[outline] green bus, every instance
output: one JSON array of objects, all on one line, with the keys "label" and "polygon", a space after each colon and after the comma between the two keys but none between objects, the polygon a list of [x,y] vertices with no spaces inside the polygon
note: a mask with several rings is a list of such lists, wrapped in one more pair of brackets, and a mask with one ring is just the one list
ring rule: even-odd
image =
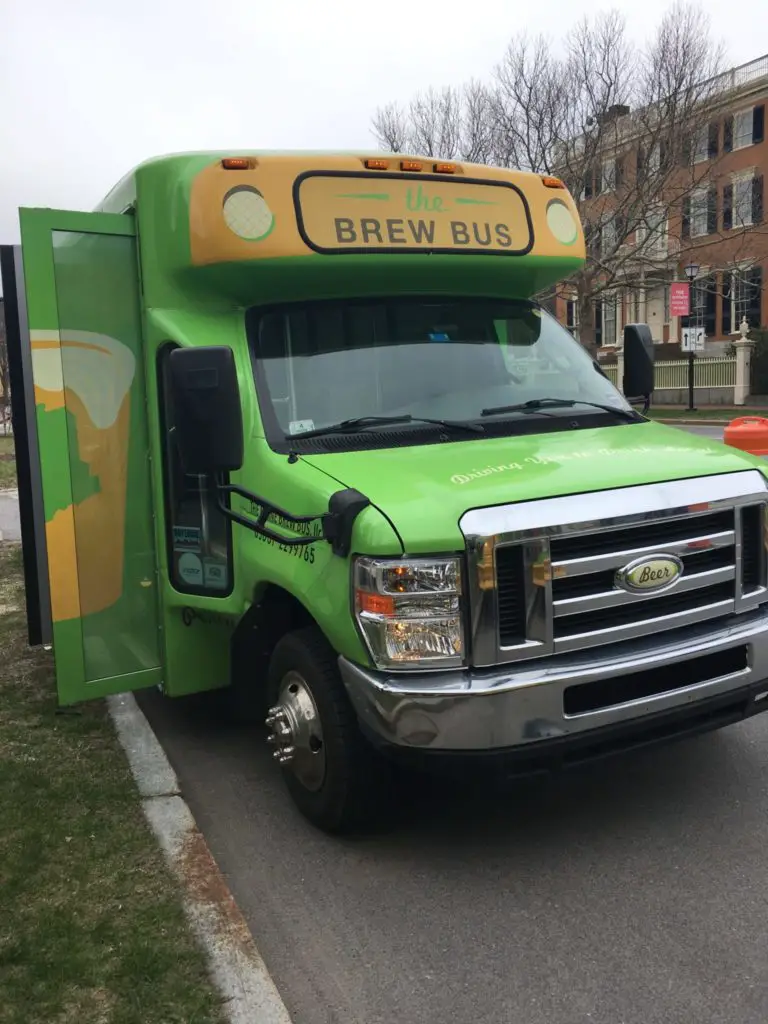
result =
[{"label": "green bus", "polygon": [[61,704],[154,686],[170,698],[210,690],[253,725],[255,740],[270,743],[295,804],[312,823],[332,833],[360,829],[385,811],[398,770],[511,773],[548,770],[734,722],[768,707],[768,588],[765,539],[766,473],[762,460],[649,421],[630,400],[653,390],[652,349],[645,324],[625,328],[623,395],[562,326],[532,298],[579,269],[585,258],[584,234],[572,198],[559,179],[465,163],[387,154],[188,153],[149,160],[123,179],[93,213],[21,209],[21,245],[2,248],[31,644],[52,645]]}]

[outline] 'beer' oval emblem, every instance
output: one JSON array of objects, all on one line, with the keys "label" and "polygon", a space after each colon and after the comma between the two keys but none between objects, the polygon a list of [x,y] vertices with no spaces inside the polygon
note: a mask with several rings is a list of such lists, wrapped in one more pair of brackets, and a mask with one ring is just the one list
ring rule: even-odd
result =
[{"label": "'beer' oval emblem", "polygon": [[623,589],[631,593],[645,593],[652,594],[670,587],[675,584],[682,574],[684,569],[682,561],[675,556],[666,554],[655,554],[637,559],[617,571],[616,576],[616,584]]}]

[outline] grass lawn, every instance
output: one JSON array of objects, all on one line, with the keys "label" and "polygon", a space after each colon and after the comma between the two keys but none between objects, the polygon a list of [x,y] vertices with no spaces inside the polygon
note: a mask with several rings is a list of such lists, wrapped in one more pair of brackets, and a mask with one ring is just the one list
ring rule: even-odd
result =
[{"label": "grass lawn", "polygon": [[13,437],[0,436],[0,489],[16,487],[16,474]]},{"label": "grass lawn", "polygon": [[130,771],[101,700],[57,714],[51,655],[27,649],[20,548],[0,545],[0,992],[0,1023],[5,1024],[219,1024],[224,1020],[219,997],[208,978],[204,958],[185,922],[177,887],[145,822]]}]

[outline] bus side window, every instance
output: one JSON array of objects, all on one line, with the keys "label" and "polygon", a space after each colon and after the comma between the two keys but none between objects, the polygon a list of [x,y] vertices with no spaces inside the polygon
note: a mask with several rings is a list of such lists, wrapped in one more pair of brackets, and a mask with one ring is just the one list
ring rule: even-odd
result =
[{"label": "bus side window", "polygon": [[169,355],[176,346],[169,344],[160,350],[158,357],[158,383],[164,479],[166,536],[169,572],[172,585],[180,592],[210,596],[227,596],[232,590],[232,558],[230,525],[218,507],[213,479],[203,475],[191,475],[184,472],[174,434],[174,412],[169,382]]}]

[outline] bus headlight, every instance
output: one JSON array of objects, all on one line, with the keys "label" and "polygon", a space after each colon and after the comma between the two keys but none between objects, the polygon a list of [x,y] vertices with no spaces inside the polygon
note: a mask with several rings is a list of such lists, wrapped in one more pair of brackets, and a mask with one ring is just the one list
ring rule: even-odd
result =
[{"label": "bus headlight", "polygon": [[379,668],[436,668],[461,666],[464,658],[464,639],[460,604],[461,586],[460,560],[456,557],[439,558],[391,559],[358,558],[354,567],[355,609],[357,621],[374,662]]}]

